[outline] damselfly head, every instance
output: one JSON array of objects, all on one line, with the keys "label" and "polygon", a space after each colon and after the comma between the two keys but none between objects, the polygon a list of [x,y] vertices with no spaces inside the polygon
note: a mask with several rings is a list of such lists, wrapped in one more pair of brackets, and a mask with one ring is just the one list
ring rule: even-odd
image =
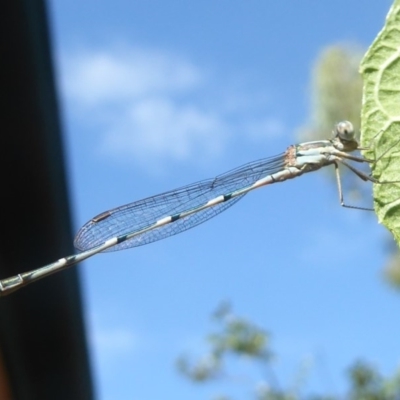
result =
[{"label": "damselfly head", "polygon": [[336,125],[335,130],[335,137],[338,137],[340,140],[345,141],[353,141],[355,135],[354,128],[352,123],[348,121],[341,121]]}]

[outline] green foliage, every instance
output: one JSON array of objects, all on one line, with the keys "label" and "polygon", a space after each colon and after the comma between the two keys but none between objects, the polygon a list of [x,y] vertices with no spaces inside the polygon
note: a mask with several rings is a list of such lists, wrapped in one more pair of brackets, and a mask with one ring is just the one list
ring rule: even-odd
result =
[{"label": "green foliage", "polygon": [[[330,138],[334,125],[340,121],[347,120],[352,122],[356,132],[359,132],[362,94],[362,79],[358,71],[360,61],[364,52],[361,47],[355,44],[338,44],[329,46],[322,50],[316,59],[311,78],[311,111],[309,120],[298,130],[298,142],[313,140],[318,140]],[[347,199],[352,198],[351,202],[364,207],[370,206],[359,200],[369,197],[365,195],[370,187],[347,168],[341,168],[341,175],[344,192]],[[334,183],[336,182],[333,168],[323,170],[328,173]]]},{"label": "green foliage", "polygon": [[220,358],[226,353],[230,352],[239,356],[251,356],[262,359],[267,359],[271,356],[267,348],[268,341],[268,337],[266,332],[254,325],[241,318],[236,317],[231,314],[229,306],[224,305],[215,312],[214,318],[222,325],[221,331],[215,334],[209,335],[209,341],[212,347],[214,356]]},{"label": "green foliage", "polygon": [[[292,384],[287,387],[283,387],[279,383],[275,373],[271,373],[273,369],[273,359],[269,337],[265,330],[258,327],[253,323],[243,318],[233,315],[229,307],[223,305],[214,316],[214,320],[219,326],[218,332],[209,336],[207,341],[210,348],[206,356],[197,361],[189,363],[187,356],[180,357],[177,363],[179,371],[190,381],[204,384],[211,381],[216,382],[221,382],[232,376],[232,357],[241,359],[246,358],[248,371],[251,363],[265,371],[269,371],[268,376],[264,376],[260,385],[259,378],[254,379],[248,378],[240,381],[251,387],[247,391],[254,394],[250,397],[256,400],[340,400],[344,399],[353,400],[400,400],[400,370],[393,377],[387,378],[382,377],[376,369],[364,362],[357,362],[350,368],[348,373],[349,387],[345,396],[334,394],[316,395],[302,394],[307,388],[308,369],[303,366],[299,371],[299,375]],[[229,395],[214,396],[212,400],[234,400]]]},{"label": "green foliage", "polygon": [[[361,63],[360,70],[364,80],[362,114],[362,146],[370,146],[371,150],[365,151],[365,157],[379,160],[372,165],[373,176],[381,181],[400,181],[400,145],[399,141],[400,123],[400,104],[399,100],[400,92],[400,0],[396,0],[389,13],[384,27],[366,53]],[[374,184],[374,204],[378,219],[382,223],[393,233],[396,241],[400,243],[400,184]]]},{"label": "green foliage", "polygon": [[186,356],[181,356],[177,361],[178,370],[193,381],[200,382],[215,379],[221,376],[221,372],[224,367],[224,362],[226,358],[231,356],[240,357],[250,357],[254,360],[265,361],[269,360],[272,355],[268,348],[269,343],[268,334],[255,325],[248,322],[231,314],[229,305],[224,304],[220,306],[214,314],[214,320],[221,327],[218,331],[208,336],[207,341],[210,348],[209,352],[199,360],[192,364]]},{"label": "green foliage", "polygon": [[358,45],[352,44],[336,44],[327,47],[321,52],[316,61],[312,71],[311,94],[311,117],[305,126],[301,128],[299,135],[300,141],[313,140],[319,140],[322,138],[327,138],[337,122],[344,120],[350,120],[358,132],[360,125],[360,114],[362,94],[362,80],[358,70],[363,51]]},{"label": "green foliage", "polygon": [[398,371],[392,378],[384,378],[371,366],[363,362],[357,362],[350,368],[349,373],[350,380],[352,385],[349,394],[349,400],[396,400],[400,399],[400,375]]},{"label": "green foliage", "polygon": [[352,381],[354,385],[350,393],[350,399],[363,399],[378,400],[383,393],[382,390],[381,378],[379,376],[373,368],[365,364],[359,362],[350,369],[350,376]]},{"label": "green foliage", "polygon": [[[400,138],[396,133],[399,122],[395,121],[400,112],[400,104],[397,100],[397,95],[400,84],[395,82],[400,79],[398,71],[397,50],[399,46],[396,41],[400,35],[400,31],[397,2],[394,6],[385,28],[364,57],[361,68],[364,80],[364,92],[362,117],[363,125],[362,144],[376,150],[364,154],[373,159],[388,151],[376,165],[371,165],[375,177],[385,180],[400,180],[400,175],[396,154],[400,154],[400,142],[396,147],[396,141]],[[313,68],[311,98],[312,110],[310,120],[299,131],[299,141],[317,140],[327,136],[336,122],[346,119],[352,121],[357,132],[360,126],[361,102],[363,82],[358,70],[362,54],[361,48],[356,45],[335,44],[324,49],[318,57]],[[395,183],[385,185],[374,185],[375,208],[380,222],[384,223],[393,233],[395,237],[399,235],[398,231],[400,214],[396,217],[400,201],[400,194]],[[370,186],[346,169],[341,169],[342,182],[345,196],[353,204],[369,207]],[[389,243],[388,247],[390,255],[384,272],[387,282],[395,288],[400,290],[400,257],[398,249]],[[388,120],[386,108],[393,113],[392,120]],[[384,128],[389,121],[390,129]],[[334,173],[328,175],[334,180]]]},{"label": "green foliage", "polygon": [[392,254],[387,264],[384,273],[385,271],[385,277],[388,283],[394,287],[396,289],[400,289],[400,262],[399,251],[397,250],[392,253]]}]

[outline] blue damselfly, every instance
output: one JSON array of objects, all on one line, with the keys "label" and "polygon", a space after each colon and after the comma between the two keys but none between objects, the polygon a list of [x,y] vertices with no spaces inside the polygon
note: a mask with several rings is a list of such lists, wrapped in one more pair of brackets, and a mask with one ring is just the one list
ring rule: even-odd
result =
[{"label": "blue damselfly", "polygon": [[344,203],[339,170],[339,164],[344,165],[365,181],[371,181],[375,183],[389,183],[379,181],[349,164],[347,160],[362,163],[374,163],[375,161],[349,153],[361,149],[355,137],[353,126],[349,121],[342,121],[336,125],[333,138],[329,140],[312,141],[290,146],[283,154],[249,163],[216,177],[185,186],[165,193],[150,197],[104,212],[93,218],[82,227],[75,238],[74,244],[80,253],[63,258],[48,265],[0,281],[0,295],[6,295],[30,283],[71,266],[101,252],[125,249],[147,244],[180,233],[208,220],[233,205],[249,192],[260,187],[294,178],[332,164],[336,172],[340,204],[345,207],[369,210],[365,208],[350,206]]}]

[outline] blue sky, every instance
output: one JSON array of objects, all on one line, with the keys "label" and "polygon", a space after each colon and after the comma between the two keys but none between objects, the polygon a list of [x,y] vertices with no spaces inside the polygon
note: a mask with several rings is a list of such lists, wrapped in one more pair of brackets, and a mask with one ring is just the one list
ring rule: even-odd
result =
[{"label": "blue sky", "polygon": [[[391,1],[370,2],[367,8],[361,1],[227,1],[221,0],[194,2],[152,0],[129,2],[125,0],[72,2],[65,0],[49,1],[49,11],[62,114],[75,230],[102,211],[227,171],[246,162],[280,153],[295,140],[296,129],[307,121],[310,111],[309,84],[313,62],[322,48],[338,42],[356,42],[367,47],[383,25]],[[272,333],[272,348],[279,355],[273,367],[281,385],[290,385],[300,365],[306,360],[312,364],[303,391],[339,394],[345,389],[345,372],[349,365],[360,357],[373,363],[385,373],[393,372],[398,365],[399,297],[382,280],[382,267],[386,259],[384,244],[386,233],[373,214],[343,209],[338,204],[336,187],[320,172],[255,191],[218,217],[190,231],[147,246],[96,256],[78,267],[81,274],[92,366],[98,400],[175,398],[205,399],[219,391],[219,386],[195,386],[184,380],[175,370],[174,361],[183,351],[200,354],[205,350],[203,337],[213,329],[209,316],[221,301],[229,300],[236,311]],[[237,398],[250,398],[250,386],[226,385]],[[328,138],[331,132],[321,132],[321,138]],[[365,198],[363,204],[371,204],[372,198]]]}]

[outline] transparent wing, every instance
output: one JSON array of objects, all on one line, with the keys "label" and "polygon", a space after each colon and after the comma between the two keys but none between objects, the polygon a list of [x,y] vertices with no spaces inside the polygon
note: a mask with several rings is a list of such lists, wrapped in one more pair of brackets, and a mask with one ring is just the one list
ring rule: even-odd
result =
[{"label": "transparent wing", "polygon": [[[136,232],[151,226],[162,218],[198,208],[217,196],[229,194],[249,186],[261,178],[284,169],[284,154],[249,163],[214,178],[201,181],[167,192],[140,200],[108,211],[95,217],[84,225],[77,234],[74,244],[76,248],[82,251],[95,247],[112,238]],[[115,251],[147,244],[174,235],[191,228],[215,216],[235,203],[245,195],[241,195],[224,202],[179,219],[174,222],[140,234],[105,251]]]}]

